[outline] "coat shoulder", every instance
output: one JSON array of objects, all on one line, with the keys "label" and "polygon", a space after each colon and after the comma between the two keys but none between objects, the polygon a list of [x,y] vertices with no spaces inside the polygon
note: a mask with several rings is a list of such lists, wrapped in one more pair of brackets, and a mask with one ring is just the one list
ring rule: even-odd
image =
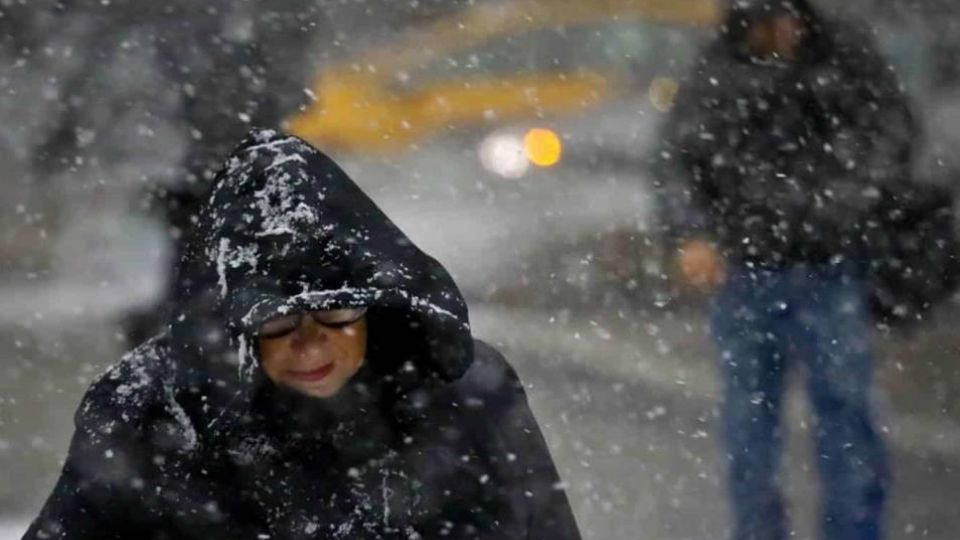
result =
[{"label": "coat shoulder", "polygon": [[159,336],[144,343],[125,354],[94,380],[88,389],[76,413],[75,420],[77,427],[100,423],[107,420],[114,421],[119,420],[140,428],[146,420],[146,412],[152,410],[162,399],[164,386],[163,382],[167,372],[169,350],[165,340]]},{"label": "coat shoulder", "polygon": [[523,386],[514,368],[498,350],[487,343],[480,340],[474,340],[474,360],[471,366],[460,380],[455,385],[457,392],[461,398],[467,401],[468,406],[473,402],[497,398],[502,404],[524,396]]}]

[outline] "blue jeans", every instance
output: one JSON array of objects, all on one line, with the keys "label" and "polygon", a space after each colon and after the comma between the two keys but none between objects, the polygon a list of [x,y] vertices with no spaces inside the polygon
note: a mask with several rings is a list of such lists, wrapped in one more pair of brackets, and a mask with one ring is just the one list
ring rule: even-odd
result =
[{"label": "blue jeans", "polygon": [[882,537],[882,514],[888,477],[884,445],[873,426],[870,409],[872,363],[864,284],[850,268],[799,265],[776,271],[734,269],[715,302],[711,329],[721,355],[721,369],[725,387],[725,400],[722,408],[724,435],[729,461],[729,483],[732,496],[735,540],[779,540],[786,537],[783,504],[777,478],[782,444],[780,420],[785,375],[790,362],[801,361],[807,366],[809,396],[817,418],[816,431],[817,462],[822,484],[822,532],[824,540],[870,540]]}]

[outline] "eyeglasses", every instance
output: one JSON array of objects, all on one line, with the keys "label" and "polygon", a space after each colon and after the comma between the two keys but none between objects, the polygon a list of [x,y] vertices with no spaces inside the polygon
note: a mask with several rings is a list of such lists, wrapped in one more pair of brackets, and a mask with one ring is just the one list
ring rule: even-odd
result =
[{"label": "eyeglasses", "polygon": [[260,327],[258,335],[262,338],[271,339],[281,337],[290,333],[299,327],[305,314],[309,315],[316,323],[331,329],[341,329],[356,323],[366,315],[367,307],[331,310],[301,311],[273,318],[263,323]]}]

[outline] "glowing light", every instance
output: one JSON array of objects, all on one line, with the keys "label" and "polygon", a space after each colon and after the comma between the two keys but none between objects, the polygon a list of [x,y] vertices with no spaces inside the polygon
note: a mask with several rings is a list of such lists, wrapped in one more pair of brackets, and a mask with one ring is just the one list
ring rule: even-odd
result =
[{"label": "glowing light", "polygon": [[496,134],[484,139],[479,148],[479,155],[482,165],[489,170],[505,178],[517,179],[523,176],[529,168],[530,162],[525,154],[523,140],[514,135]]},{"label": "glowing light", "polygon": [[524,137],[523,142],[523,146],[526,157],[532,164],[542,167],[549,167],[554,165],[559,162],[562,154],[562,144],[558,135],[552,130],[540,128],[533,128],[528,131]]},{"label": "glowing light", "polygon": [[678,83],[673,79],[669,77],[656,77],[651,82],[648,91],[649,98],[653,107],[662,112],[666,112],[672,107],[678,91],[679,87]]}]

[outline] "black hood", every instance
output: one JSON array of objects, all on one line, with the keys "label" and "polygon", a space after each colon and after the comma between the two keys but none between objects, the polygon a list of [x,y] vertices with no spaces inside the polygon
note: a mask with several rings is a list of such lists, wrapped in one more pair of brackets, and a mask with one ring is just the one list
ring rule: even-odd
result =
[{"label": "black hood", "polygon": [[833,48],[831,41],[832,32],[826,26],[826,22],[808,0],[732,0],[726,21],[721,30],[722,36],[720,42],[727,52],[735,57],[748,58],[747,36],[748,30],[753,24],[784,14],[794,15],[802,21],[809,34],[801,46],[800,61],[812,61],[821,60],[827,56]]},{"label": "black hood", "polygon": [[418,249],[329,157],[298,138],[267,130],[255,130],[234,150],[215,180],[179,266],[170,341],[181,365],[177,367],[182,389],[193,395],[209,424],[246,412],[257,386],[266,383],[257,358],[255,329],[268,318],[287,311],[369,306],[368,357],[364,377],[402,375],[408,382],[448,381],[460,378],[472,362],[472,342],[466,305],[452,278],[439,263]]}]

